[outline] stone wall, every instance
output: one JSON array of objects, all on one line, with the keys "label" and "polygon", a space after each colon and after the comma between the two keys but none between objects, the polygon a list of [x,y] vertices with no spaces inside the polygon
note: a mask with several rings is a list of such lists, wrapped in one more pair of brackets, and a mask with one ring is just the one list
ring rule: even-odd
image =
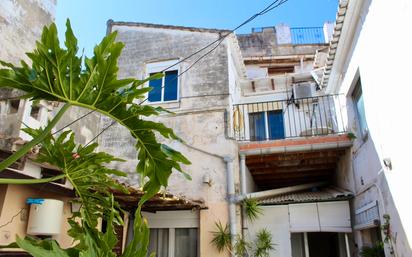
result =
[{"label": "stone wall", "polygon": [[0,30],[1,38],[0,59],[17,64],[18,64],[20,59],[28,60],[24,53],[32,50],[35,45],[35,40],[39,39],[43,27],[50,24],[54,20],[55,12],[56,0],[34,0],[30,1],[24,0],[2,0],[0,3]]}]

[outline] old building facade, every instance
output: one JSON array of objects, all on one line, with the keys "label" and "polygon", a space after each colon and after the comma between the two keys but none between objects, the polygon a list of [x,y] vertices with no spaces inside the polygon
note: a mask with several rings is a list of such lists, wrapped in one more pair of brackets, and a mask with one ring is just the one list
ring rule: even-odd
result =
[{"label": "old building facade", "polygon": [[[407,116],[409,92],[402,77],[393,74],[407,74],[411,51],[403,47],[382,52],[394,37],[382,37],[382,30],[391,31],[406,45],[411,41],[403,32],[410,23],[411,4],[405,0],[394,2],[341,0],[335,21],[316,28],[291,28],[286,24],[254,29],[251,33],[235,35],[226,30],[209,29],[127,22],[107,21],[107,31],[118,33],[117,40],[126,44],[119,60],[119,76],[141,79],[162,71],[164,78],[147,82],[153,89],[141,103],[159,106],[169,110],[154,119],[173,129],[182,141],[167,142],[182,153],[193,163],[184,167],[191,180],[180,173],[173,173],[166,188],[157,197],[158,205],[143,212],[151,228],[150,249],[163,257],[196,256],[228,256],[230,252],[219,252],[211,243],[216,222],[228,224],[232,237],[239,235],[253,241],[259,229],[266,228],[272,233],[274,249],[269,256],[296,257],[321,256],[359,256],[363,246],[373,247],[377,241],[384,241],[385,256],[411,256],[411,228],[408,189],[409,180],[407,143],[402,131],[410,126]],[[33,7],[24,2],[4,1],[0,4],[6,12],[1,13],[0,28],[5,36],[0,58],[15,62],[34,46],[28,44],[40,35],[40,27],[53,21],[54,2],[35,2]],[[23,125],[17,119],[33,126],[41,126],[56,109],[46,104],[33,107],[29,101],[2,101],[0,107],[2,153],[5,157],[28,138],[19,130]],[[18,210],[24,208],[26,199],[32,196],[64,200],[64,216],[70,216],[70,184],[51,185],[47,189],[16,186],[1,186],[1,224],[7,222]],[[134,170],[137,162],[134,141],[128,131],[115,124],[99,137],[100,149],[127,161],[113,164],[130,175],[122,181],[138,190],[143,182]],[[71,128],[76,131],[80,143],[88,142],[112,121],[98,115],[90,115],[85,123],[75,123]],[[27,217],[26,211],[15,224],[0,228],[0,245],[14,241],[14,234],[26,235]],[[22,175],[42,178],[49,170],[27,161],[9,169],[10,176]],[[262,206],[262,215],[254,221],[247,220],[241,208],[244,198],[255,198]],[[127,225],[134,219],[126,214],[120,250],[133,235]],[[67,224],[62,222],[61,233],[55,237],[64,246],[70,243],[66,234]],[[23,30],[34,18],[37,22],[19,39],[11,28]],[[66,121],[73,120],[84,114],[84,110],[74,109],[68,113]],[[28,7],[40,17],[21,20]],[[24,51],[15,48],[15,40],[24,41]],[[397,15],[389,23],[385,18],[389,10]],[[190,55],[212,42],[210,48]],[[15,93],[6,91],[2,95],[9,97]],[[133,203],[129,203],[129,212],[134,211]]]}]

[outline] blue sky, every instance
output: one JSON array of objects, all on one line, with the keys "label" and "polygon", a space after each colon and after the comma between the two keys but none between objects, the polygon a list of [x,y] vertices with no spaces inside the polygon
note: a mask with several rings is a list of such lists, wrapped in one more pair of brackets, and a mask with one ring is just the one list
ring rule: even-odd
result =
[{"label": "blue sky", "polygon": [[[64,35],[66,18],[70,18],[73,29],[79,40],[79,47],[85,49],[86,55],[90,56],[94,47],[106,33],[106,20],[111,19],[118,21],[128,21],[210,28],[231,29],[235,27],[251,16],[270,4],[274,0],[144,0],[57,0],[56,21],[61,37]],[[338,0],[290,0],[282,6],[264,15],[257,18],[237,31],[237,33],[248,33],[254,27],[272,26],[282,22],[294,27],[322,26],[324,21],[333,21],[336,15]]]}]

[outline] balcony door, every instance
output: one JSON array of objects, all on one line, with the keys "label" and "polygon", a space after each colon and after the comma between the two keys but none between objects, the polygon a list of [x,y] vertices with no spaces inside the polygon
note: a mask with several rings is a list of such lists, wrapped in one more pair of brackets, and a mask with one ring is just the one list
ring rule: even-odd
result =
[{"label": "balcony door", "polygon": [[249,132],[251,141],[255,141],[272,140],[281,139],[285,138],[284,130],[284,126],[283,111],[281,110],[271,110],[273,111],[268,111],[249,113]]}]

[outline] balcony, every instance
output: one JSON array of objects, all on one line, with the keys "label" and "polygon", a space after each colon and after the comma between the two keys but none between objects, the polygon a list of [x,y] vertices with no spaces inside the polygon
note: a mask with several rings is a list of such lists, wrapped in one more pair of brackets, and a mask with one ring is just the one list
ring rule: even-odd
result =
[{"label": "balcony", "polygon": [[233,106],[232,133],[235,139],[239,141],[239,154],[245,158],[245,164],[252,177],[255,184],[261,190],[265,190],[308,183],[321,182],[332,183],[339,158],[346,153],[346,149],[353,144],[347,136],[341,111],[338,94],[321,96],[284,100],[239,104]]},{"label": "balcony", "polygon": [[343,134],[346,132],[343,126],[343,118],[339,107],[339,97],[334,95],[312,97],[275,101],[239,104],[233,106],[233,115],[232,134],[236,140],[249,142],[258,141],[280,140],[290,138],[309,137],[330,135]]}]

